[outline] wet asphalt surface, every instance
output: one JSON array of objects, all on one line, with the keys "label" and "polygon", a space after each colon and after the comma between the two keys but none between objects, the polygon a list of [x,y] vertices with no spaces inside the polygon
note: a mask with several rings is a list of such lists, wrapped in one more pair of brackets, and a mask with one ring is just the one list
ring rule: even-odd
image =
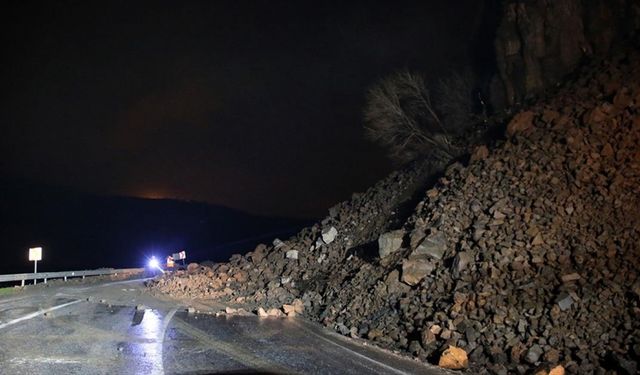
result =
[{"label": "wet asphalt surface", "polygon": [[[343,337],[302,319],[283,319],[234,316],[222,317],[199,313],[191,314],[186,312],[184,302],[154,297],[145,292],[143,282],[139,280],[119,282],[54,283],[29,288],[0,298],[0,374],[216,374],[220,373],[337,374],[447,374],[441,370]],[[144,304],[142,309],[136,310],[136,305]],[[208,307],[200,304],[198,310]],[[215,310],[220,306],[208,306]]]}]

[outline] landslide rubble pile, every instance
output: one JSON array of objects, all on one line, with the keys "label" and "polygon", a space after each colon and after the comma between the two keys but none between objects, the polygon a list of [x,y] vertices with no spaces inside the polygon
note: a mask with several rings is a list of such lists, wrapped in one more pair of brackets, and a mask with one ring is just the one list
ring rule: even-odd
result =
[{"label": "landslide rubble pile", "polygon": [[[367,339],[381,346],[406,352],[423,360],[443,364],[443,353],[466,353],[469,361],[457,360],[472,373],[536,373],[565,368],[568,373],[637,373],[640,356],[640,149],[640,58],[635,51],[591,66],[549,98],[516,115],[507,126],[507,139],[490,152],[486,147],[476,148],[467,167],[456,163],[414,203],[407,196],[425,183],[426,168],[417,164],[386,179],[363,194],[332,208],[328,218],[286,241],[275,240],[271,246],[262,245],[244,256],[236,255],[228,263],[197,267],[160,278],[151,288],[178,296],[210,298],[249,306],[251,310],[289,308],[349,336]],[[413,212],[403,218],[402,204],[415,203]]]},{"label": "landslide rubble pile", "polygon": [[309,291],[307,298],[322,299],[318,294],[321,285],[326,284],[328,276],[334,277],[335,272],[341,272],[336,266],[350,259],[360,259],[354,254],[361,253],[361,246],[368,245],[377,254],[377,236],[391,227],[401,227],[407,215],[406,210],[410,213],[415,206],[414,195],[418,189],[424,186],[433,166],[424,162],[417,162],[400,172],[395,172],[365,192],[353,194],[352,199],[332,207],[329,216],[316,225],[304,229],[286,242],[276,238],[271,245],[260,245],[245,255],[234,254],[228,263],[216,264],[211,267],[192,265],[185,271],[169,274],[152,285],[156,289],[179,297],[216,298],[240,303],[249,302],[272,306],[281,306],[302,295],[302,291]]}]

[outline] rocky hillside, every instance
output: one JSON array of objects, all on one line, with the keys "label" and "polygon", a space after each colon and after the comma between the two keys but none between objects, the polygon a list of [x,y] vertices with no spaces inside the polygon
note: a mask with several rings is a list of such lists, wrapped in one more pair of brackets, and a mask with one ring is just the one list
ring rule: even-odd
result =
[{"label": "rocky hillside", "polygon": [[640,28],[640,3],[634,0],[502,0],[500,8],[500,21],[496,30],[495,41],[496,62],[498,74],[492,90],[492,102],[496,107],[509,106],[521,103],[527,98],[553,87],[576,68],[581,61],[592,56],[607,56],[614,49],[636,34]]},{"label": "rocky hillside", "polygon": [[[507,126],[507,139],[492,149],[477,147],[468,165],[452,164],[434,185],[427,181],[428,170],[420,163],[394,174],[362,194],[332,208],[327,218],[286,241],[274,240],[272,245],[261,245],[245,255],[234,255],[228,263],[207,266],[190,265],[189,271],[166,275],[151,285],[152,289],[182,297],[210,298],[263,315],[303,315],[349,336],[367,339],[382,347],[400,350],[424,360],[477,373],[596,373],[637,373],[640,356],[640,132],[640,55],[635,51],[586,67],[578,78],[559,89],[555,95],[516,115]],[[418,200],[411,199],[418,187]]]}]

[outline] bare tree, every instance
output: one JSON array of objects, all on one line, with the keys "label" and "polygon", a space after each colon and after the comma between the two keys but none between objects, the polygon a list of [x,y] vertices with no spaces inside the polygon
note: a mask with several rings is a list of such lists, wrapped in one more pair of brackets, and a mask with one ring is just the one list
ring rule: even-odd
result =
[{"label": "bare tree", "polygon": [[367,93],[367,102],[364,113],[366,132],[369,138],[387,148],[392,158],[399,161],[409,161],[420,155],[428,155],[432,153],[442,154],[453,158],[450,135],[432,103],[429,91],[426,87],[424,79],[421,75],[404,70],[383,79],[373,86]]},{"label": "bare tree", "polygon": [[401,162],[408,162],[422,155],[436,162],[447,162],[461,155],[468,145],[468,132],[478,121],[474,113],[473,83],[473,75],[466,70],[461,73],[454,72],[437,82],[435,94],[437,99],[433,101],[422,75],[404,70],[382,79],[370,88],[367,94],[364,113],[366,134],[369,138],[387,148],[392,159]]}]

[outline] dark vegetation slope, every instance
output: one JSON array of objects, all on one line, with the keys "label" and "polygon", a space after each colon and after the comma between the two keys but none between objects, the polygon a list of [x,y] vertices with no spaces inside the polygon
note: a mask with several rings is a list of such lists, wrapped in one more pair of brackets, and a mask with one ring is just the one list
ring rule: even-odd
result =
[{"label": "dark vegetation slope", "polygon": [[294,219],[259,217],[229,208],[198,203],[172,200],[154,200],[124,197],[111,197],[85,194],[59,188],[28,183],[29,182],[0,181],[0,253],[2,257],[0,264],[0,273],[31,272],[33,264],[27,260],[27,249],[31,246],[44,246],[44,258],[38,269],[44,271],[106,267],[142,267],[145,263],[145,259],[152,254],[161,257],[182,249],[186,250],[190,260],[199,261],[206,259],[217,260],[227,259],[233,252],[251,248],[262,239],[294,233],[309,222]]}]

